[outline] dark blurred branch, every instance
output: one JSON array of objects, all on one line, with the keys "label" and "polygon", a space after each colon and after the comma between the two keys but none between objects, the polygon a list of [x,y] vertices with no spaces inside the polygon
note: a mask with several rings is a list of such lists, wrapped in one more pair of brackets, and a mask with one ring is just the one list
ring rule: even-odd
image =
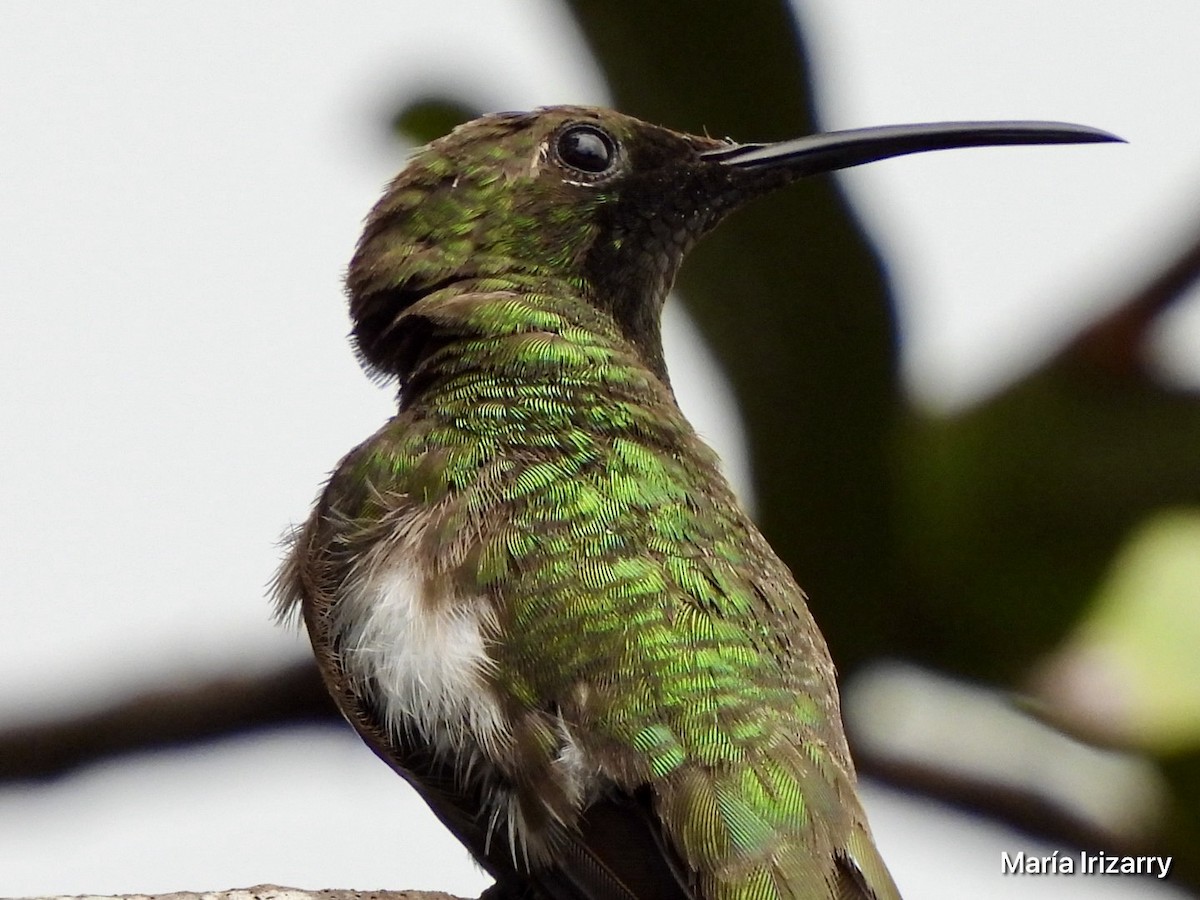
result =
[{"label": "dark blurred branch", "polygon": [[308,723],[331,723],[340,719],[312,662],[303,662],[263,675],[223,678],[195,685],[142,694],[112,707],[53,722],[25,725],[0,734],[0,780],[45,779],[63,776],[80,767],[117,756],[216,739],[251,730]]},{"label": "dark blurred branch", "polygon": [[[72,719],[23,727],[0,735],[0,781],[60,777],[79,767],[118,756],[198,743],[276,726],[341,722],[321,683],[315,665],[302,663],[260,676],[224,678],[177,690],[144,694],[105,710]],[[875,758],[857,753],[861,773],[899,789],[930,797],[965,811],[1011,825],[1035,837],[1092,850],[1132,853],[1137,849],[1127,840],[1096,828],[1036,794],[931,768]]]},{"label": "dark blurred branch", "polygon": [[1112,311],[1084,329],[1066,348],[1064,356],[1121,374],[1140,374],[1144,372],[1143,354],[1147,332],[1157,317],[1186,295],[1200,277],[1200,229],[1193,241],[1178,255]]},{"label": "dark blurred branch", "polygon": [[[1200,755],[1194,753],[1177,760],[1168,760],[1163,768],[1176,792],[1167,821],[1158,832],[1137,838],[1107,830],[1072,813],[1053,801],[1030,791],[977,779],[935,768],[856,753],[856,764],[860,775],[912,794],[937,801],[956,810],[1014,828],[1031,838],[1064,849],[1071,848],[1120,856],[1167,855],[1174,857],[1170,880],[1179,888],[1200,884],[1200,861],[1193,844],[1179,841],[1179,835],[1195,834],[1199,807],[1196,803]],[[1179,791],[1181,779],[1173,776],[1172,767],[1177,768],[1193,791]]]},{"label": "dark blurred branch", "polygon": [[1035,839],[1058,846],[1117,855],[1149,855],[1162,853],[1162,847],[1151,843],[1149,837],[1139,840],[1107,830],[1073,813],[1054,801],[1032,791],[969,776],[935,767],[894,760],[857,752],[854,757],[860,777],[870,778],[894,788],[937,801],[963,813],[1007,825]]}]

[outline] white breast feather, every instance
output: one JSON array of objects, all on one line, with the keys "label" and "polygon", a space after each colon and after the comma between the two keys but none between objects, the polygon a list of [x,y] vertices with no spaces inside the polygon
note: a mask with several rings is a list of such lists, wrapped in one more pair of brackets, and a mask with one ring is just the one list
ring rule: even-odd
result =
[{"label": "white breast feather", "polygon": [[484,635],[490,611],[482,602],[464,601],[458,598],[424,596],[425,582],[417,571],[394,559],[348,590],[335,612],[335,624],[343,639],[344,664],[354,679],[373,679],[379,687],[382,710],[388,726],[401,732],[414,729],[441,751],[456,755],[482,750],[489,757],[506,733],[501,714],[484,676],[492,664],[488,655]]}]

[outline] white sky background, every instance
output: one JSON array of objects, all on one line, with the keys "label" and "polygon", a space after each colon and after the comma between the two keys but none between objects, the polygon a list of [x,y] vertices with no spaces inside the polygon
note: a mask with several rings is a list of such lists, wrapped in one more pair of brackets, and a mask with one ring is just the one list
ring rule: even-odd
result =
[{"label": "white sky background", "polygon": [[[552,2],[164,3],[55,4],[9,0],[0,6],[0,392],[7,433],[0,443],[0,610],[5,624],[0,669],[0,724],[59,715],[173,676],[273,665],[304,651],[298,638],[272,628],[263,591],[279,556],[273,543],[288,523],[301,520],[327,470],[391,412],[391,395],[364,380],[344,340],[347,327],[339,280],[365,213],[403,159],[379,128],[391,103],[424,87],[457,86],[487,109],[606,99],[570,22]],[[978,150],[885,162],[852,174],[847,182],[882,246],[901,294],[909,379],[924,403],[951,406],[1012,375],[1168,251],[1200,190],[1199,7],[1192,0],[1136,5],[1107,0],[965,4],[951,0],[822,0],[804,5],[821,74],[828,127],[959,118],[1055,118],[1108,128],[1131,140],[1129,147]],[[93,768],[49,786],[0,789],[0,895],[210,889],[273,881],[308,887],[425,887],[475,894],[485,881],[393,775],[354,740],[314,730]],[[999,851],[1036,850],[1026,839],[872,790],[872,823],[901,884],[914,897],[1134,897],[1142,882],[999,878]],[[678,386],[710,376],[687,372],[699,352],[677,338],[672,363]],[[1181,369],[1200,343],[1194,323],[1167,336]],[[702,430],[721,444],[721,414],[701,410]]]}]

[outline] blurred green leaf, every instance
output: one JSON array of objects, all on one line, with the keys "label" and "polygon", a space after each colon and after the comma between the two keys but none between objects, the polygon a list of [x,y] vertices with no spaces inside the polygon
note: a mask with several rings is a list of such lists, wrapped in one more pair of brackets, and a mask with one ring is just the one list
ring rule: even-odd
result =
[{"label": "blurred green leaf", "polygon": [[478,107],[457,98],[438,96],[427,96],[408,101],[397,111],[390,123],[391,131],[407,143],[423,145],[449,132],[458,125],[479,116],[482,112]]},{"label": "blurred green leaf", "polygon": [[1072,730],[1124,746],[1169,753],[1200,745],[1200,620],[1195,612],[1200,604],[1200,509],[1166,511],[1156,514],[1136,530],[1114,561],[1092,607],[1065,647],[1053,655],[1039,680],[1042,695]]},{"label": "blurred green leaf", "polygon": [[1145,518],[1165,506],[1200,504],[1200,405],[1192,395],[1168,391],[1145,380],[1116,375],[1069,358],[1058,360],[980,406],[946,419],[911,414],[901,434],[904,554],[921,589],[910,594],[910,603],[926,637],[916,649],[924,660],[973,677],[1010,682],[1023,676],[1029,665],[1058,644],[1091,601],[1118,548]]}]

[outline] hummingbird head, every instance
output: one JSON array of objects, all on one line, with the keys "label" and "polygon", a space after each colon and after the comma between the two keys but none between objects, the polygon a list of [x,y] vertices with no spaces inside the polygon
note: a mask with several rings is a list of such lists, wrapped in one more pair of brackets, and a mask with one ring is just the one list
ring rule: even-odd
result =
[{"label": "hummingbird head", "polygon": [[606,109],[564,106],[528,112],[495,114],[470,121],[418,151],[371,212],[347,275],[354,339],[364,365],[384,375],[404,375],[407,342],[405,311],[424,296],[468,281],[476,291],[518,286],[532,290],[567,290],[611,316],[648,365],[665,378],[658,327],[662,305],[684,257],[697,240],[743,203],[806,175],[830,171],[896,155],[965,146],[1086,142],[1120,140],[1100,130],[1059,123],[999,122],[894,126],[824,134],[771,144],[747,144],[679,133]]}]

